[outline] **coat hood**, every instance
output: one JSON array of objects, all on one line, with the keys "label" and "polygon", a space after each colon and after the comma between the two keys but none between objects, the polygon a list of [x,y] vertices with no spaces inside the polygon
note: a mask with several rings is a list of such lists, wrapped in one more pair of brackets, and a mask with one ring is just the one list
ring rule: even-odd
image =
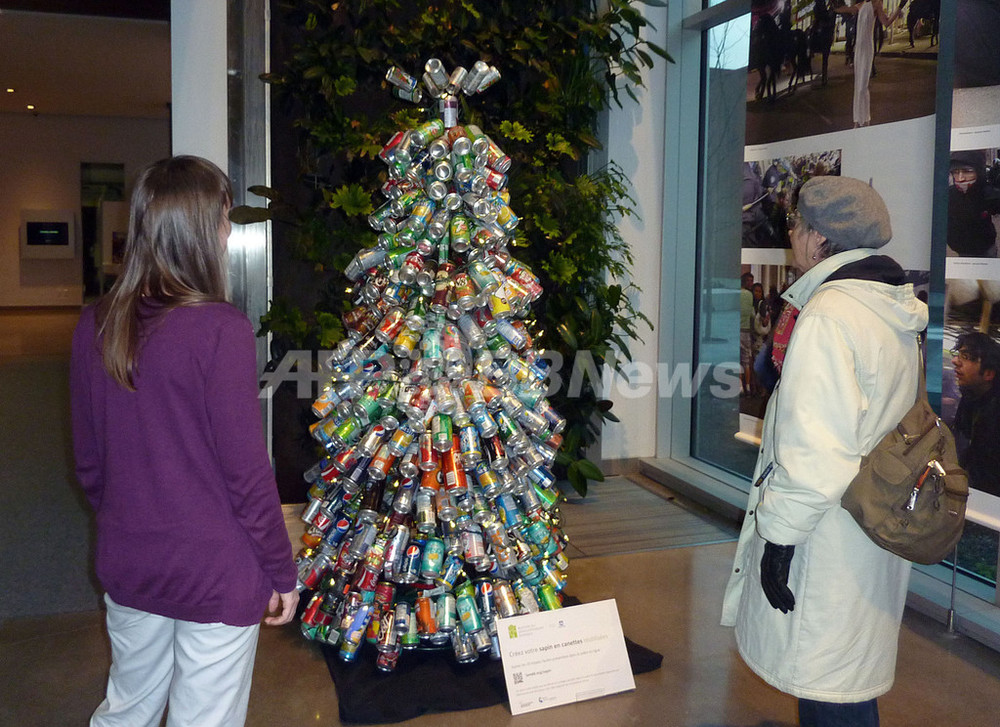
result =
[{"label": "coat hood", "polygon": [[896,330],[914,335],[924,330],[929,322],[927,305],[915,297],[912,284],[902,282],[902,270],[894,261],[881,255],[875,250],[862,248],[839,253],[821,261],[802,276],[784,293],[783,298],[801,311],[814,296],[827,292],[841,292],[855,304],[864,306]]}]

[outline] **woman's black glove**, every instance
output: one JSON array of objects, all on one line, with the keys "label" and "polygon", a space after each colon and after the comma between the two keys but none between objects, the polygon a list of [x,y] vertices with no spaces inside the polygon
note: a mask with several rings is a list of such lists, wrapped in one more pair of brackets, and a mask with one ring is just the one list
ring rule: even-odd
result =
[{"label": "woman's black glove", "polygon": [[788,587],[790,563],[794,554],[795,546],[778,545],[766,541],[761,562],[761,582],[762,588],[770,604],[776,609],[784,613],[794,610],[795,600],[794,596]]}]

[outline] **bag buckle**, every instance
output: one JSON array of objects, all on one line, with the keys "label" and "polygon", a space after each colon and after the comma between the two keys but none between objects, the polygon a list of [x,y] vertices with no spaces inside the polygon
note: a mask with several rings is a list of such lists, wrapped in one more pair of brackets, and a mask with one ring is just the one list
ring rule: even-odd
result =
[{"label": "bag buckle", "polygon": [[928,462],[924,470],[918,478],[903,509],[907,511],[914,511],[917,499],[920,491],[928,477],[932,475],[935,477],[944,477],[946,473],[943,467],[938,460],[934,459]]}]

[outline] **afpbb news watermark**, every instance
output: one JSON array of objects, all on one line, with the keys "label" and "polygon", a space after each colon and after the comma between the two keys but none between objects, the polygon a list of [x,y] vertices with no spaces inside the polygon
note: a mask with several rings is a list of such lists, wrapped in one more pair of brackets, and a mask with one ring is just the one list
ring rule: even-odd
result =
[{"label": "afpbb news watermark", "polygon": [[[701,363],[696,366],[685,362],[675,364],[659,363],[655,365],[640,361],[622,363],[619,372],[615,371],[616,360],[608,357],[603,365],[598,364],[591,351],[581,350],[574,355],[571,366],[567,366],[564,358],[558,351],[547,351],[539,357],[549,364],[545,383],[548,397],[565,390],[567,399],[579,397],[586,382],[601,398],[608,398],[613,394],[620,399],[638,399],[653,395],[662,398],[680,397],[687,398],[706,393],[715,398],[731,398],[739,396],[741,389],[739,362]],[[287,352],[274,369],[261,375],[260,398],[269,398],[283,384],[294,384],[297,398],[314,399],[331,380],[330,351],[295,350]]]}]

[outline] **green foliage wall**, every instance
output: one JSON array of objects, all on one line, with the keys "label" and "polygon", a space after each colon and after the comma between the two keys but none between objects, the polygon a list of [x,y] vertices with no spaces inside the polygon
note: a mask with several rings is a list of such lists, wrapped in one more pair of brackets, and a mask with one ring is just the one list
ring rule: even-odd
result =
[{"label": "green foliage wall", "polygon": [[[376,156],[395,130],[413,126],[437,111],[394,99],[383,76],[393,64],[419,77],[428,58],[440,58],[448,69],[483,59],[500,69],[502,80],[483,93],[461,99],[460,123],[477,123],[513,160],[509,184],[512,208],[522,217],[516,232],[516,256],[536,271],[547,291],[535,310],[535,329],[543,347],[562,354],[565,380],[578,350],[589,351],[597,365],[629,358],[628,345],[648,321],[630,302],[632,256],[616,227],[617,219],[634,214],[628,179],[613,165],[587,173],[587,154],[601,146],[594,133],[601,111],[641,84],[641,71],[658,56],[669,59],[664,50],[638,38],[647,21],[627,0],[608,0],[597,10],[588,0],[558,0],[554,2],[443,0],[432,3],[374,0],[331,3],[301,0],[283,5],[285,27],[295,34],[288,61],[264,79],[273,85],[276,100],[296,121],[301,179],[310,192],[305,202],[289,203],[290,190],[254,189],[270,199],[268,210],[237,209],[236,220],[273,219],[292,228],[287,238],[295,256],[313,269],[316,304],[306,310],[287,299],[276,299],[261,324],[279,340],[278,351],[304,347],[328,349],[343,335],[338,315],[351,306],[342,271],[359,247],[375,245],[376,235],[365,218],[382,199],[377,190],[385,180],[385,166]],[[597,436],[602,419],[616,421],[609,407],[586,382],[579,396],[567,397],[565,389],[552,395],[552,403],[569,421],[557,471],[584,494],[589,479],[602,479],[599,470],[582,455]]]}]

